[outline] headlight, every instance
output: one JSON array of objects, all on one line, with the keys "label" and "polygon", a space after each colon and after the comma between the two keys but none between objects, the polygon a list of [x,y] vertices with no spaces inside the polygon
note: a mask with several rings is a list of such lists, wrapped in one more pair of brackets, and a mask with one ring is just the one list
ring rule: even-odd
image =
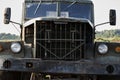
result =
[{"label": "headlight", "polygon": [[20,43],[15,42],[11,44],[11,48],[10,46],[12,52],[15,53],[19,53],[21,51],[22,47]]},{"label": "headlight", "polygon": [[106,54],[108,50],[108,46],[105,44],[101,44],[98,46],[98,50],[100,54]]}]

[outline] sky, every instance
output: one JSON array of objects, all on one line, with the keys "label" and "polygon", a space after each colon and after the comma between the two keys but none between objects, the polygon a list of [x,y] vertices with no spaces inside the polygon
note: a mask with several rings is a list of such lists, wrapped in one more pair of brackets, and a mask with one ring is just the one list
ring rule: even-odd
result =
[{"label": "sky", "polygon": [[[111,26],[108,24],[96,27],[96,31],[108,30],[115,29],[120,29],[120,0],[92,0],[94,4],[94,9],[95,21],[95,25],[100,24],[98,23],[108,22],[109,20],[109,11],[110,9],[114,9],[116,10],[117,18],[116,26]],[[12,23],[6,25],[6,24],[3,23],[4,11],[5,8],[7,7],[11,7],[11,15],[12,13],[11,18],[11,20],[16,22],[21,23],[22,9],[22,4],[24,0],[1,0],[0,3],[0,33],[8,33],[15,34],[19,35],[20,34],[19,30],[20,32],[20,29],[18,25],[13,26],[13,24],[10,24]]]}]

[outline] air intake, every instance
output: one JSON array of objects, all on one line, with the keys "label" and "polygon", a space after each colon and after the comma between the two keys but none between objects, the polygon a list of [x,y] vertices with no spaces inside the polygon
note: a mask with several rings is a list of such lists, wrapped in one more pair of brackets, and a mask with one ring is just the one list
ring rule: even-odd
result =
[{"label": "air intake", "polygon": [[86,24],[84,23],[74,22],[70,22],[62,24],[61,23],[57,23],[53,21],[42,22],[38,21],[36,25],[37,25],[36,30],[36,48],[37,58],[40,58],[44,60],[79,60],[83,57],[85,49],[85,48],[86,42],[85,44],[86,36],[85,38],[86,34]]}]

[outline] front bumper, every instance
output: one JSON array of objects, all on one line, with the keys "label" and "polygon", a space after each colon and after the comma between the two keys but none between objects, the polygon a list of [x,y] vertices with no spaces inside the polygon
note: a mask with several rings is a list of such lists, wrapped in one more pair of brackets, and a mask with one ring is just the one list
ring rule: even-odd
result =
[{"label": "front bumper", "polygon": [[96,62],[92,60],[88,60],[74,61],[53,61],[43,60],[45,61],[38,59],[29,58],[27,59],[20,58],[18,59],[0,59],[0,70],[15,71],[31,72],[49,73],[55,74],[59,73],[57,74],[86,74],[90,75],[88,74],[104,75],[119,75],[120,73],[120,64],[105,64],[104,62],[104,64],[97,62]]}]

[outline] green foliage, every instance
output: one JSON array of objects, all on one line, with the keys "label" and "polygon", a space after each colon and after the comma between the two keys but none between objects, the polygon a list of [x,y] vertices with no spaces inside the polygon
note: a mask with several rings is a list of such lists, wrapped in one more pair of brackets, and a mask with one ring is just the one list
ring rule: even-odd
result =
[{"label": "green foliage", "polygon": [[106,30],[99,32],[97,30],[96,35],[96,40],[99,41],[109,41],[120,42],[120,30],[118,29],[116,30]]},{"label": "green foliage", "polygon": [[6,33],[8,34],[4,33],[0,33],[0,40],[20,40],[20,36],[14,34]]},{"label": "green foliage", "polygon": [[120,37],[120,30],[107,30],[99,32],[97,31],[96,33],[96,37],[102,37],[106,38],[115,37]]}]

